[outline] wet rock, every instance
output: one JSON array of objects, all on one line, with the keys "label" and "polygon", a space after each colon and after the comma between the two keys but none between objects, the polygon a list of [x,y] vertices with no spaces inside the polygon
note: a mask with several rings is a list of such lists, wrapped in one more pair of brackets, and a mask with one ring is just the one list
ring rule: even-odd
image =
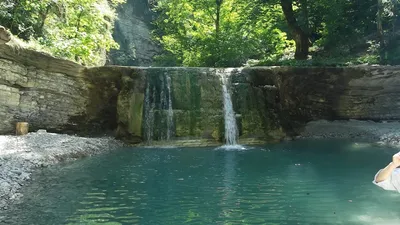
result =
[{"label": "wet rock", "polygon": [[332,121],[321,120],[309,122],[306,126],[304,130],[298,138],[338,138],[351,139],[364,140],[397,147],[400,147],[400,132],[397,131],[400,130],[400,122],[388,122],[382,123],[370,121],[349,120],[343,121]]}]

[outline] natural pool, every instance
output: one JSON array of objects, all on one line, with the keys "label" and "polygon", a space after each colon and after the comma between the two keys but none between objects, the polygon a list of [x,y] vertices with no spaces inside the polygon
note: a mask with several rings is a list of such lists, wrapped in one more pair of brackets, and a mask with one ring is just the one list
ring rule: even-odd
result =
[{"label": "natural pool", "polygon": [[181,224],[307,224],[324,225],[333,224],[392,225],[400,223],[400,194],[381,190],[372,184],[372,180],[377,170],[385,166],[397,150],[389,148],[356,143],[349,141],[319,140],[303,140],[265,146],[252,147],[242,151],[229,150],[216,150],[212,148],[133,148],[93,157],[64,165],[53,166],[37,172],[34,177],[35,181],[24,190],[24,203],[12,207],[7,212],[5,224],[15,225],[36,224],[44,225],[75,224],[143,224],[147,225],[164,224],[176,225]]}]

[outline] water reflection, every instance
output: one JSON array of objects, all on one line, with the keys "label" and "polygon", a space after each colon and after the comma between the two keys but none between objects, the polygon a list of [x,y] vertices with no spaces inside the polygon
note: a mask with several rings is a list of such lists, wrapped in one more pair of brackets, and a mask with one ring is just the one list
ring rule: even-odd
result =
[{"label": "water reflection", "polygon": [[221,201],[222,211],[222,212],[221,216],[225,219],[230,219],[235,213],[233,209],[232,209],[235,204],[235,185],[236,171],[235,173],[236,165],[235,158],[236,153],[234,152],[228,152],[225,154],[224,164],[223,189],[223,193]]},{"label": "water reflection", "polygon": [[379,147],[368,147],[355,151],[348,150],[349,143],[313,142],[308,141],[272,145],[262,148],[256,147],[243,151],[214,151],[208,148],[190,149],[133,149],[87,159],[71,164],[49,168],[36,175],[36,182],[25,191],[25,203],[11,209],[6,224],[14,225],[29,224],[142,224],[146,225],[163,224],[278,224],[283,225],[330,224],[362,225],[389,224],[400,220],[400,211],[396,210],[400,202],[397,193],[384,192],[372,185],[371,180],[376,170],[387,163],[390,150]]}]

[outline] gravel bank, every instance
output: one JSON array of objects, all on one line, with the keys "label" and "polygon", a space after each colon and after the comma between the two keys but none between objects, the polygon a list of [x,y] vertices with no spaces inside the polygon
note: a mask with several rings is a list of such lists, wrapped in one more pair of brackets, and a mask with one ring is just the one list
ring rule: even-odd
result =
[{"label": "gravel bank", "polygon": [[61,162],[72,160],[109,151],[114,150],[124,145],[120,142],[108,137],[102,138],[86,138],[67,135],[57,134],[42,132],[30,133],[24,136],[0,136],[0,211],[6,210],[9,203],[19,199],[23,196],[19,191],[26,181],[30,179],[32,171],[36,168],[44,167]]},{"label": "gravel bank", "polygon": [[371,142],[377,142],[381,144],[389,145],[395,147],[400,147],[400,122],[384,122],[362,121],[357,120],[339,121],[332,121],[320,120],[318,121],[313,121],[308,123],[304,130],[298,138],[341,138],[363,140]]}]

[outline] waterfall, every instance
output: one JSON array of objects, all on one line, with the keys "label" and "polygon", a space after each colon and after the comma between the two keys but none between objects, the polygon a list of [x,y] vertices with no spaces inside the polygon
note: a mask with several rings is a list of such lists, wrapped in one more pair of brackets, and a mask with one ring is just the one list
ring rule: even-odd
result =
[{"label": "waterfall", "polygon": [[229,78],[227,74],[223,72],[219,74],[221,78],[223,93],[224,113],[225,129],[225,135],[226,145],[237,145],[238,130],[237,127],[235,115],[233,108],[231,97],[231,95],[228,89],[229,83]]},{"label": "waterfall", "polygon": [[145,140],[149,143],[153,140],[154,120],[155,97],[155,93],[156,91],[154,86],[151,95],[150,92],[151,88],[150,87],[150,83],[148,80],[147,83],[145,96],[144,115],[145,135]]},{"label": "waterfall", "polygon": [[162,113],[161,123],[166,125],[164,126],[166,126],[161,135],[160,139],[166,141],[170,141],[173,135],[173,111],[172,106],[171,85],[171,79],[170,75],[166,74],[161,77],[160,103],[160,107],[158,107],[164,111],[165,109],[167,113]]},{"label": "waterfall", "polygon": [[173,135],[173,113],[172,104],[171,87],[171,77],[168,75],[166,75],[167,84],[168,100],[168,105],[167,122],[167,140],[170,140]]},{"label": "waterfall", "polygon": [[[144,113],[144,133],[145,139],[148,144],[155,139],[165,141],[171,140],[174,135],[173,113],[172,104],[171,83],[171,79],[168,74],[159,76],[153,78],[147,77],[147,84],[145,92]],[[158,121],[156,126],[155,121]]]},{"label": "waterfall", "polygon": [[159,140],[163,141],[167,140],[166,135],[166,127],[165,129],[166,124],[165,111],[164,111],[166,107],[167,97],[165,93],[165,79],[164,75],[160,76],[159,77],[159,82],[160,80],[159,89],[159,97],[160,101],[158,107],[157,106],[158,110],[159,122],[157,125],[158,130]]}]

